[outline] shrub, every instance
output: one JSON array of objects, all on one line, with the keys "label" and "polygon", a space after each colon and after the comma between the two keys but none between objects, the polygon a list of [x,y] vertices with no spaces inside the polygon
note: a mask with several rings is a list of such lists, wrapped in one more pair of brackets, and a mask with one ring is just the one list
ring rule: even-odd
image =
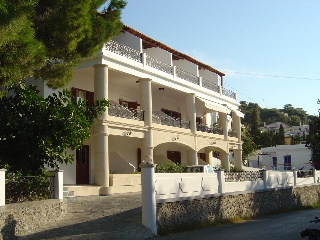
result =
[{"label": "shrub", "polygon": [[155,169],[155,172],[158,173],[179,173],[184,172],[187,166],[186,164],[180,164],[178,163],[176,164],[172,162],[165,162],[167,163],[162,163],[157,165]]}]

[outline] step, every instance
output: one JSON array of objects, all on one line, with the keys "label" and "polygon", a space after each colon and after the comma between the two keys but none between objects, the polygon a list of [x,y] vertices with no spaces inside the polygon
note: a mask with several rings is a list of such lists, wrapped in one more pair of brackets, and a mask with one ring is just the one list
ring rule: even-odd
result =
[{"label": "step", "polygon": [[133,186],[137,185],[141,185],[141,174],[110,174],[110,186],[122,186],[133,185]]},{"label": "step", "polygon": [[75,195],[74,196],[74,191],[63,191],[63,196],[66,197],[74,197]]},{"label": "step", "polygon": [[121,186],[112,186],[111,188],[112,194],[123,193],[140,192],[141,192],[141,185],[125,185]]}]

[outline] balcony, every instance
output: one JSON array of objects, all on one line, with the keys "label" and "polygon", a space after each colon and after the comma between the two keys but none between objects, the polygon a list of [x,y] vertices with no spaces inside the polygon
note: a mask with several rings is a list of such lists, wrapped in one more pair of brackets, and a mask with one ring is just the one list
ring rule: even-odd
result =
[{"label": "balcony", "polygon": [[216,134],[223,135],[223,128],[220,128],[217,126],[208,127],[207,125],[203,124],[201,124],[197,123],[197,131],[205,132],[210,133]]},{"label": "balcony", "polygon": [[136,109],[130,109],[114,102],[112,101],[110,101],[110,105],[108,108],[108,115],[118,117],[124,118],[141,121],[144,121],[144,111]]},{"label": "balcony", "polygon": [[158,112],[154,112],[152,116],[152,120],[153,122],[158,124],[170,126],[177,127],[181,128],[190,129],[190,121],[185,120],[181,119],[177,119],[170,116],[160,111]]},{"label": "balcony", "polygon": [[212,82],[201,78],[184,70],[175,67],[167,63],[158,60],[138,51],[124,45],[111,40],[105,44],[105,50],[119,55],[148,66],[163,72],[172,76],[175,76],[196,85],[201,85],[200,81],[202,83],[202,87],[208,89],[225,96],[236,100],[236,94],[230,90],[226,89],[221,86],[219,86]]}]

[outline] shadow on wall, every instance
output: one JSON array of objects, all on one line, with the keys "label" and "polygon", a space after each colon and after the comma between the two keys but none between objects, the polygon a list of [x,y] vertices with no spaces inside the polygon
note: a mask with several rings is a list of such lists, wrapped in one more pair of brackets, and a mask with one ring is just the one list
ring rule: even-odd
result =
[{"label": "shadow on wall", "polygon": [[17,222],[12,214],[9,214],[5,220],[5,224],[3,228],[1,230],[2,239],[5,240],[10,240],[17,239],[17,235],[16,237],[15,233]]}]

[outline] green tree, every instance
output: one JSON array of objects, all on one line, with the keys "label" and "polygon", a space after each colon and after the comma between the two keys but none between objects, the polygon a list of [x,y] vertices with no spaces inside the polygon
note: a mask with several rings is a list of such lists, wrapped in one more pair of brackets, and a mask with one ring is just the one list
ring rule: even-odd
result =
[{"label": "green tree", "polygon": [[9,96],[0,98],[0,107],[1,111],[0,118],[0,168],[9,165],[10,171],[36,174],[47,165],[53,168],[58,168],[58,163],[68,163],[73,161],[73,155],[66,152],[66,149],[74,150],[80,147],[85,139],[89,137],[88,131],[94,123],[96,116],[106,109],[109,103],[107,100],[95,101],[94,105],[88,106],[81,102],[76,103],[72,102],[70,93],[66,90],[45,98],[39,94],[35,86],[27,86],[23,84],[15,84],[6,89],[11,92]]},{"label": "green tree", "polygon": [[313,164],[316,169],[320,169],[320,118],[316,118],[318,117],[314,118],[309,122],[309,134],[307,137],[307,146],[309,146],[312,150],[312,160]]},{"label": "green tree", "polygon": [[301,108],[295,108],[290,104],[286,104],[283,109],[280,109],[280,111],[281,111],[288,114],[289,117],[295,116],[299,118],[300,119],[298,123],[299,124],[295,124],[298,122],[294,122],[296,123],[291,125],[299,125],[300,123],[305,124],[307,123],[307,119],[308,115],[306,111],[305,111]]},{"label": "green tree", "polygon": [[96,11],[106,0],[30,0],[26,1],[16,0],[1,0],[0,5],[0,86],[1,88],[20,81],[32,76],[45,80],[50,87],[57,88],[65,86],[70,80],[73,74],[73,69],[84,58],[89,57],[96,53],[103,45],[107,41],[118,34],[122,28],[122,24],[120,20],[121,10],[125,7],[126,2],[122,0],[111,0],[107,2],[108,6],[100,13]]},{"label": "green tree", "polygon": [[261,116],[261,121],[266,123],[267,125],[276,122],[280,122],[287,123],[288,119],[288,117],[283,113],[278,110],[279,109],[274,108],[270,109],[265,108],[261,110],[260,118]]},{"label": "green tree", "polygon": [[254,141],[257,142],[260,137],[261,131],[259,128],[260,118],[260,116],[258,108],[254,107],[252,110],[252,114],[250,126],[250,131],[253,136]]},{"label": "green tree", "polygon": [[275,133],[272,131],[264,131],[266,132],[262,132],[260,136],[259,142],[259,146],[260,148],[265,147],[269,147],[274,146],[276,145],[275,138]]},{"label": "green tree", "polygon": [[253,139],[253,137],[248,130],[248,127],[243,127],[241,131],[242,135],[241,138],[243,142],[242,147],[242,160],[244,163],[247,159],[248,161],[248,157],[253,154],[256,149],[257,151],[257,147],[258,148]]},{"label": "green tree", "polygon": [[279,131],[275,136],[276,140],[277,141],[275,141],[277,145],[282,145],[284,144],[285,132],[282,124],[280,124]]}]

